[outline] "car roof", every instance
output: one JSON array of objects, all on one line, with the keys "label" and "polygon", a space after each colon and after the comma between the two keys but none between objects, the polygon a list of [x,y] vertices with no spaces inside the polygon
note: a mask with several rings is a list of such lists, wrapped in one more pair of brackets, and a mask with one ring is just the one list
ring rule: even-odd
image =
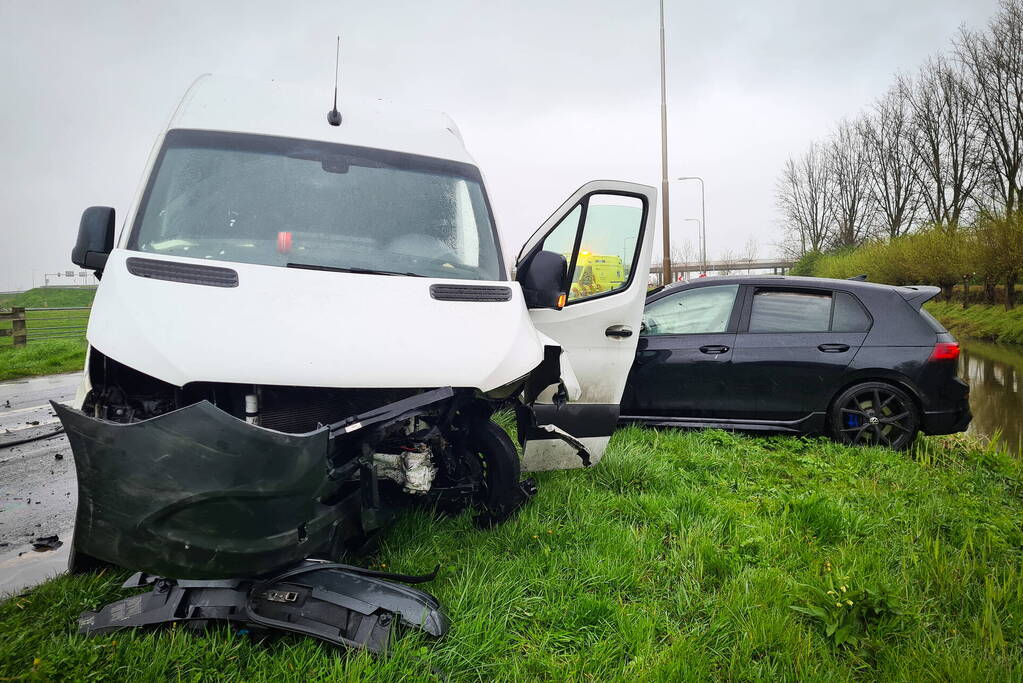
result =
[{"label": "car roof", "polygon": [[339,126],[328,125],[327,112],[333,107],[334,83],[326,81],[320,88],[272,81],[260,81],[206,74],[196,80],[183,97],[167,128],[190,129],[248,133],[337,143],[421,155],[476,165],[465,148],[460,132],[451,118],[441,112],[394,104],[383,100],[358,97],[339,90],[338,107],[343,120]]},{"label": "car roof", "polygon": [[902,286],[871,282],[860,280],[765,274],[763,275],[752,275],[718,276],[699,278],[686,282],[672,283],[652,293],[663,294],[678,290],[708,286],[738,284],[772,286],[791,286],[839,289],[848,291],[881,290],[896,291],[910,302],[925,301],[940,293],[940,288],[922,285]]}]

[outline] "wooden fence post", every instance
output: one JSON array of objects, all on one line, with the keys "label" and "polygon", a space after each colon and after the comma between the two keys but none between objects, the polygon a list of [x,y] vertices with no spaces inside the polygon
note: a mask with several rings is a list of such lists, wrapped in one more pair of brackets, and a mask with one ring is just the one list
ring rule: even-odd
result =
[{"label": "wooden fence post", "polygon": [[25,307],[12,307],[12,342],[14,347],[25,346],[27,342],[27,336],[25,314]]}]

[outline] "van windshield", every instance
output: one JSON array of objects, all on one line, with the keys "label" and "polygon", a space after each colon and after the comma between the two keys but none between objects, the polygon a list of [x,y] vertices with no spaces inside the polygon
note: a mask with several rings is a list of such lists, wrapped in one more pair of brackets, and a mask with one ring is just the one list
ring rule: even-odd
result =
[{"label": "van windshield", "polygon": [[487,280],[504,279],[500,253],[478,170],[469,164],[366,148],[286,138],[176,129],[168,133],[145,192],[127,248],[176,256],[281,266],[293,265],[331,269],[395,273],[430,277]]}]

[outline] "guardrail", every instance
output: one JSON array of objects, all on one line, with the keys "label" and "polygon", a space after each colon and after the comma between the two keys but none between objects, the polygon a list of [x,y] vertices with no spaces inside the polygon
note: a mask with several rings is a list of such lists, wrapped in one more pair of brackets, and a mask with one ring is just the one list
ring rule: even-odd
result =
[{"label": "guardrail", "polygon": [[65,307],[43,308],[12,307],[11,312],[0,312],[0,321],[11,320],[11,328],[0,329],[0,337],[11,337],[13,346],[17,347],[26,346],[29,342],[52,339],[84,337],[91,307]]}]

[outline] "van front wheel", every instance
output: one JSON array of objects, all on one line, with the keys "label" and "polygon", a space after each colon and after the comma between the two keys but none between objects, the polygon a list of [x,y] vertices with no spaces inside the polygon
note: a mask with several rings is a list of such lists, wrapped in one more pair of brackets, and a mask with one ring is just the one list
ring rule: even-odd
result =
[{"label": "van front wheel", "polygon": [[504,521],[528,500],[531,483],[520,482],[521,469],[517,451],[512,440],[504,430],[491,419],[477,424],[468,437],[466,445],[471,468],[479,488],[474,501],[481,511],[475,522],[482,526],[489,526]]}]

